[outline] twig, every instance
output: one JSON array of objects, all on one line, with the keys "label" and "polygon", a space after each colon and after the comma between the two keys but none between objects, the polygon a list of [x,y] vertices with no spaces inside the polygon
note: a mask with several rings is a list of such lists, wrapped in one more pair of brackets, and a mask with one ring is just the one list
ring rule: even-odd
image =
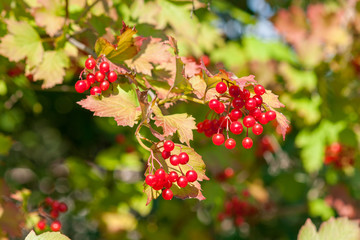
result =
[{"label": "twig", "polygon": [[71,44],[72,44],[79,49],[93,56],[95,57],[93,58],[97,58],[97,56],[95,52],[90,48],[88,47],[84,44],[80,42],[74,38],[67,34],[66,37]]}]

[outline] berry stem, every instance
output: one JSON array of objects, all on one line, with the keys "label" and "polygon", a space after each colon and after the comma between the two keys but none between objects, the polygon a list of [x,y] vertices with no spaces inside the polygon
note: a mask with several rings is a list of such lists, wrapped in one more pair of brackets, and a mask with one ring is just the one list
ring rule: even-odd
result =
[{"label": "berry stem", "polygon": [[168,102],[171,102],[176,101],[181,99],[190,101],[201,104],[206,104],[204,100],[202,100],[192,97],[185,95],[178,95],[180,96],[175,96],[170,98],[162,99],[164,100],[157,99],[157,103],[160,105],[162,105]]}]

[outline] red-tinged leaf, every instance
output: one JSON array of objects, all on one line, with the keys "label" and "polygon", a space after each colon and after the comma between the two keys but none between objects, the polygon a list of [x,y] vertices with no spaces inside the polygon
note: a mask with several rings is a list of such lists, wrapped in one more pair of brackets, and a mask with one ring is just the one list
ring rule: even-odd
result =
[{"label": "red-tinged leaf", "polygon": [[189,146],[190,144],[189,145],[190,140],[193,140],[193,130],[196,129],[196,124],[195,120],[192,116],[185,113],[181,114],[179,114],[163,115],[160,109],[160,108],[155,105],[152,108],[155,115],[154,117],[155,123],[156,126],[164,128],[163,129],[163,135],[166,136],[170,136],[174,134],[176,132],[178,133],[180,142],[185,143]]},{"label": "red-tinged leaf", "polygon": [[190,59],[185,57],[181,57],[181,59],[184,64],[185,68],[184,67],[185,73],[184,75],[188,78],[190,78],[201,73],[201,69],[202,70],[200,65],[194,61]]},{"label": "red-tinged leaf", "polygon": [[272,108],[276,108],[285,107],[285,105],[280,102],[278,98],[280,96],[273,94],[271,90],[266,90],[264,94],[262,96],[263,102],[267,104],[268,106]]},{"label": "red-tinged leaf", "polygon": [[217,76],[231,81],[236,83],[240,88],[241,90],[249,83],[256,83],[255,76],[253,75],[251,75],[239,78],[233,73],[232,72],[228,72],[224,70],[220,70],[219,74],[217,74]]},{"label": "red-tinged leaf", "polygon": [[170,45],[174,51],[174,54],[177,55],[178,55],[179,51],[178,50],[177,43],[176,39],[171,36],[168,36],[168,40],[165,42]]},{"label": "red-tinged leaf", "polygon": [[151,76],[152,74],[151,72],[154,67],[153,64],[159,64],[169,62],[175,57],[169,51],[170,46],[164,42],[159,38],[154,38],[150,37],[145,40],[143,40],[141,45],[140,50],[135,57],[124,62],[128,65],[128,66],[137,72],[145,74]]},{"label": "red-tinged leaf", "polygon": [[128,59],[132,58],[136,55],[138,51],[136,45],[135,47],[133,35],[137,32],[135,28],[130,28],[125,25],[120,36],[117,36],[115,45],[112,44],[103,37],[98,38],[95,44],[95,51],[98,56],[105,55],[107,59],[115,63],[120,63]]},{"label": "red-tinged leaf", "polygon": [[[153,146],[154,151],[154,155],[159,161],[162,165],[163,169],[168,173],[171,171],[176,171],[180,177],[189,170],[195,170],[198,176],[197,181],[188,184],[188,186],[184,188],[180,188],[175,182],[171,188],[175,197],[182,199],[192,198],[196,198],[199,200],[204,200],[205,198],[201,191],[201,186],[199,181],[208,180],[210,179],[205,175],[205,164],[199,154],[195,152],[195,150],[190,147],[183,145],[176,144],[175,148],[171,153],[177,155],[181,152],[186,152],[189,156],[189,161],[187,165],[181,165],[180,168],[177,166],[175,167],[171,164],[169,159],[164,160],[161,155],[161,152],[155,150],[157,146]],[[162,190],[156,191],[151,188],[144,183],[144,192],[147,194],[148,198],[147,204],[149,204],[153,198],[155,199],[161,194]],[[152,173],[161,166],[154,160],[154,166],[155,168]],[[146,175],[151,172],[151,166],[148,166],[145,176]]]},{"label": "red-tinged leaf", "polygon": [[[189,79],[190,85],[191,83],[193,90],[194,88],[194,94],[198,97],[196,98],[202,99],[206,102],[214,98],[215,98],[216,95],[218,95],[215,88],[207,89],[207,86],[205,81],[201,76],[197,75]],[[207,94],[206,95],[206,96],[203,95]]]},{"label": "red-tinged leaf", "polygon": [[278,123],[280,127],[281,132],[283,137],[283,140],[285,140],[285,136],[289,127],[290,121],[281,113],[273,109],[272,110],[276,112],[276,120]]},{"label": "red-tinged leaf", "polygon": [[109,64],[109,70],[111,71],[115,71],[120,75],[132,74],[131,73],[131,71],[124,66],[123,66],[119,64],[117,65],[108,60],[106,57],[102,57],[101,60],[101,61],[108,62]]},{"label": "red-tinged leaf", "polygon": [[84,108],[94,112],[94,116],[107,117],[113,117],[118,125],[124,126],[128,126],[133,127],[141,115],[141,111],[137,100],[135,91],[131,89],[128,91],[123,90],[119,84],[117,87],[117,93],[114,93],[107,97],[103,96],[101,98],[94,96],[88,96],[87,98],[80,101],[77,103]]}]

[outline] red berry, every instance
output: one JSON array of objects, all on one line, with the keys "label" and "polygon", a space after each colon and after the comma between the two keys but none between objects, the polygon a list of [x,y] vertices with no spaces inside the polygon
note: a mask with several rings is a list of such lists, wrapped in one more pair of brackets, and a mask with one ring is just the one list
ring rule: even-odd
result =
[{"label": "red berry", "polygon": [[244,222],[244,218],[240,215],[239,215],[235,218],[235,222],[236,226],[241,226]]},{"label": "red berry", "polygon": [[266,115],[266,113],[261,113],[257,120],[263,125],[266,125],[268,122]]},{"label": "red berry", "polygon": [[263,100],[261,96],[260,95],[256,95],[254,96],[253,97],[253,98],[256,102],[257,106],[261,106],[261,105],[263,102]]},{"label": "red berry", "polygon": [[232,138],[230,138],[225,141],[225,146],[227,149],[231,149],[235,148],[236,144],[236,141]]},{"label": "red berry", "polygon": [[111,82],[111,83],[116,81],[118,76],[116,72],[114,71],[110,71],[107,76],[108,77],[108,81]]},{"label": "red berry", "polygon": [[44,199],[46,205],[51,206],[54,200],[52,198],[48,197],[46,197],[45,200]]},{"label": "red berry", "polygon": [[46,226],[46,222],[45,219],[41,219],[37,224],[37,226],[39,229],[40,230],[44,230]]},{"label": "red berry", "polygon": [[152,187],[156,184],[157,181],[157,177],[154,175],[150,174],[148,175],[147,175],[145,180],[146,184]]},{"label": "red berry", "polygon": [[256,123],[252,128],[252,132],[256,135],[260,135],[263,131],[263,126],[260,124]]},{"label": "red berry", "polygon": [[61,223],[59,221],[55,221],[51,223],[50,227],[52,231],[60,231],[61,227]]},{"label": "red berry", "polygon": [[178,155],[173,155],[171,156],[170,157],[170,163],[174,166],[175,166],[179,165],[180,161],[180,159]]},{"label": "red berry", "polygon": [[179,155],[180,163],[181,164],[185,165],[186,164],[189,162],[189,157],[187,153],[183,152],[182,151]]},{"label": "red berry", "polygon": [[245,104],[245,108],[250,111],[256,108],[257,104],[256,100],[252,98],[250,98],[246,100]]},{"label": "red berry", "polygon": [[164,169],[160,168],[161,169],[157,169],[155,173],[155,175],[158,179],[163,180],[165,180],[167,177],[167,175]]},{"label": "red berry", "polygon": [[58,210],[60,203],[58,201],[54,200],[52,204],[52,209],[54,210]]},{"label": "red berry", "polygon": [[100,82],[104,81],[105,77],[105,74],[99,71],[98,70],[95,74],[95,77],[98,82]]},{"label": "red berry", "polygon": [[99,69],[100,67],[100,72],[105,73],[109,71],[109,67],[110,67],[108,62],[102,62],[101,64],[100,62],[100,66]]},{"label": "red berry", "polygon": [[165,182],[164,186],[167,190],[168,189],[172,187],[172,183],[168,178]]},{"label": "red berry", "polygon": [[243,107],[244,106],[244,102],[241,98],[237,97],[233,99],[232,102],[232,106],[237,109],[239,109]]},{"label": "red berry", "polygon": [[214,110],[220,106],[220,102],[216,99],[213,99],[209,101],[209,108],[213,110]]},{"label": "red berry", "polygon": [[240,92],[240,97],[245,100],[246,100],[250,97],[250,93],[249,90],[245,89],[242,89],[244,90]]},{"label": "red berry", "polygon": [[58,209],[54,209],[50,211],[50,213],[51,217],[55,219],[58,218],[59,214],[59,213]]},{"label": "red berry", "polygon": [[219,102],[219,106],[213,110],[217,113],[220,114],[224,112],[225,108],[224,104],[221,102]]},{"label": "red berry", "polygon": [[75,89],[78,93],[82,93],[86,91],[88,86],[87,82],[83,80],[78,80],[75,85]]},{"label": "red berry", "polygon": [[245,149],[250,149],[252,147],[253,143],[252,139],[248,137],[247,137],[243,139],[242,144]]},{"label": "red berry", "polygon": [[96,86],[92,87],[90,90],[90,94],[93,95],[97,95],[101,94],[102,91],[101,91],[100,87]]},{"label": "red berry", "polygon": [[164,179],[163,180],[159,179],[158,179],[156,183],[154,184],[153,189],[157,191],[160,190],[164,187],[165,183],[166,183]]},{"label": "red berry", "polygon": [[205,55],[204,54],[201,58],[201,59],[206,67],[207,66],[210,64],[210,60],[209,56]]},{"label": "red berry", "polygon": [[253,116],[249,115],[245,117],[244,116],[243,122],[244,126],[248,128],[250,128],[250,127],[254,126],[255,122],[255,118]]},{"label": "red berry", "polygon": [[186,177],[184,176],[180,176],[177,181],[177,185],[182,188],[186,187],[188,183],[188,181]]},{"label": "red berry", "polygon": [[198,176],[196,172],[197,171],[192,170],[188,170],[190,171],[187,171],[186,176],[187,180],[189,181],[187,182],[192,182],[196,181]]},{"label": "red berry", "polygon": [[225,139],[223,134],[215,134],[212,136],[212,140],[215,145],[222,145],[224,143]]},{"label": "red berry", "polygon": [[103,81],[100,83],[100,88],[102,91],[106,91],[109,87],[110,85],[109,81],[105,81],[107,80]]},{"label": "red berry", "polygon": [[89,57],[85,62],[85,67],[88,69],[92,69],[96,66],[96,62],[94,58],[93,57]]},{"label": "red berry", "polygon": [[251,112],[250,110],[250,115],[251,115],[256,119],[258,119],[260,116],[262,112],[261,111],[259,108],[257,108],[253,109]]},{"label": "red berry", "polygon": [[235,97],[239,96],[240,92],[240,88],[238,86],[234,85],[230,86],[229,91],[229,93],[232,97],[236,98]]},{"label": "red berry", "polygon": [[169,151],[164,151],[166,150],[162,151],[162,157],[165,159],[169,158],[171,154]]},{"label": "red berry", "polygon": [[168,179],[172,182],[176,182],[178,179],[178,175],[175,171],[171,171],[168,176]]},{"label": "red berry", "polygon": [[173,192],[169,189],[165,189],[164,191],[163,189],[162,195],[165,200],[171,200],[173,197]]},{"label": "red berry", "polygon": [[216,86],[216,91],[220,94],[222,94],[226,92],[227,90],[227,85],[223,82],[219,82]]},{"label": "red berry", "polygon": [[276,112],[271,110],[269,111],[267,111],[266,114],[266,119],[268,122],[273,120],[276,119]]},{"label": "red berry", "polygon": [[68,209],[67,205],[66,204],[66,203],[61,202],[58,209],[60,212],[66,212]]},{"label": "red berry", "polygon": [[230,113],[230,117],[232,121],[236,121],[240,118],[242,117],[242,112],[238,109],[233,109]]},{"label": "red berry", "polygon": [[256,85],[254,88],[254,90],[255,94],[259,95],[263,95],[265,92],[265,88],[261,85]]},{"label": "red berry", "polygon": [[90,73],[88,73],[86,77],[87,82],[91,85],[91,84],[95,83],[96,79],[94,74]]},{"label": "red berry", "polygon": [[229,167],[224,170],[224,174],[226,178],[231,178],[234,174],[234,170],[231,168]]},{"label": "red berry", "polygon": [[211,128],[211,121],[209,119],[205,119],[203,122],[203,127],[204,131]]},{"label": "red berry", "polygon": [[242,133],[243,129],[243,127],[241,123],[237,121],[233,121],[235,122],[232,122],[230,126],[230,130],[232,133],[237,135]]},{"label": "red berry", "polygon": [[198,133],[200,133],[204,132],[204,130],[203,125],[205,125],[201,122],[197,124],[197,129]]},{"label": "red berry", "polygon": [[170,141],[172,140],[168,140],[166,141],[165,141],[163,146],[165,151],[167,151],[171,152],[174,148],[175,146],[174,142]]}]

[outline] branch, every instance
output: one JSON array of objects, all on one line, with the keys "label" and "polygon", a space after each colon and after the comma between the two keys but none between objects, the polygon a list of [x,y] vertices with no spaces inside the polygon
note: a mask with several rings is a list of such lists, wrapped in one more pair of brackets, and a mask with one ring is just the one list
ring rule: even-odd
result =
[{"label": "branch", "polygon": [[95,57],[93,58],[97,58],[97,56],[95,52],[90,48],[88,47],[84,44],[80,42],[74,38],[67,34],[66,37],[71,44],[72,44],[79,49],[93,56]]},{"label": "branch", "polygon": [[201,104],[205,104],[205,102],[206,101],[202,100],[192,97],[185,95],[180,95],[176,96],[169,98],[161,100],[159,100],[156,102],[160,105],[162,105],[166,103],[166,102],[170,102],[174,101],[181,100],[181,99],[190,101]]}]

